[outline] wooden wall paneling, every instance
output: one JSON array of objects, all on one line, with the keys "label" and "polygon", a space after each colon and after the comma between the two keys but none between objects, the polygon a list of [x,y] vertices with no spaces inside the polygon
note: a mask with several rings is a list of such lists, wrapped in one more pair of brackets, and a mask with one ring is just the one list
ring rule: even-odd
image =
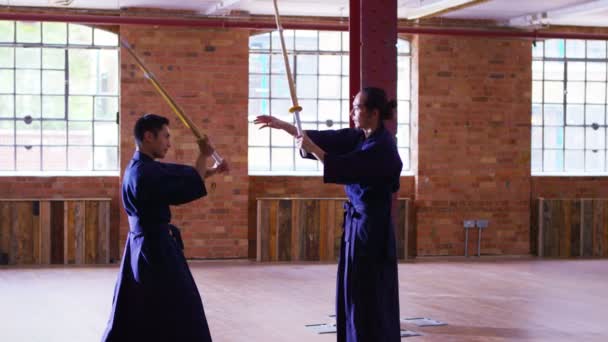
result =
[{"label": "wooden wall paneling", "polygon": [[105,200],[99,203],[98,213],[99,217],[98,220],[99,224],[98,228],[97,245],[96,249],[97,253],[96,259],[96,263],[110,263],[110,215],[111,201]]},{"label": "wooden wall paneling", "polygon": [[0,201],[0,264],[8,264],[9,262],[10,243],[11,239],[12,215],[12,203],[3,201]]},{"label": "wooden wall paneling", "polygon": [[585,199],[582,201],[584,209],[583,223],[581,228],[581,256],[589,257],[593,255],[593,240],[593,227],[594,215],[593,200],[589,199]]},{"label": "wooden wall paneling", "polygon": [[292,256],[291,252],[292,238],[292,200],[278,200],[278,261],[290,261]]},{"label": "wooden wall paneling", "polygon": [[269,210],[269,215],[268,221],[269,227],[269,231],[268,240],[269,238],[268,251],[269,261],[278,261],[278,252],[277,254],[278,244],[277,232],[278,224],[278,217],[277,213],[278,205],[278,200],[268,200]]},{"label": "wooden wall paneling", "polygon": [[100,219],[99,210],[99,201],[87,201],[84,203],[85,207],[85,212],[84,216],[85,220],[84,229],[84,262],[88,264],[94,264],[97,260],[97,254],[98,238],[100,234],[99,217]]},{"label": "wooden wall paneling", "polygon": [[60,201],[50,201],[51,219],[51,264],[64,264],[66,259],[65,257],[64,246],[66,246],[65,240],[66,202]]},{"label": "wooden wall paneling", "polygon": [[40,201],[40,241],[41,239],[40,248],[40,263],[46,265],[51,263],[51,202],[46,200],[42,200],[44,201]]}]

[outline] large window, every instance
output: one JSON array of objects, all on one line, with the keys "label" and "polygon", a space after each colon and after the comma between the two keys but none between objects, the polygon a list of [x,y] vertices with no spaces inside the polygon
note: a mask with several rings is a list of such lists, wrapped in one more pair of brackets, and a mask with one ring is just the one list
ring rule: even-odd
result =
[{"label": "large window", "polygon": [[81,25],[61,23],[0,21],[0,175],[79,175],[118,174],[118,147],[119,141],[118,118],[119,89],[118,66],[118,36],[113,33]]},{"label": "large window", "polygon": [[532,126],[532,142],[531,165],[533,174],[542,175],[560,174],[569,175],[592,175],[608,173],[607,156],[606,112],[607,98],[607,41],[564,40],[556,39],[537,43],[533,49]]},{"label": "large window", "polygon": [[[252,122],[256,116],[262,114],[271,114],[289,122],[293,122],[293,115],[288,112],[291,102],[278,31],[257,35],[250,37],[249,72],[249,174],[277,174],[291,175],[304,174],[314,175],[321,173],[321,167],[317,161],[305,160],[299,157],[292,137],[281,131],[264,129],[260,131]],[[349,80],[348,33],[300,30],[285,30],[284,37],[289,56],[291,69],[294,74],[299,102],[303,109],[300,114],[303,129],[337,129],[349,127]],[[398,39],[398,145],[405,172],[410,170],[410,46],[408,41]]]}]

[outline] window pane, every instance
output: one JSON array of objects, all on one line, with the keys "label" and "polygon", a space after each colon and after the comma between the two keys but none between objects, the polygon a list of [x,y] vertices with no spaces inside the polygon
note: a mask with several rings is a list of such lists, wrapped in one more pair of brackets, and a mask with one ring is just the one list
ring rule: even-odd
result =
[{"label": "window pane", "polygon": [[270,146],[270,128],[265,128],[259,129],[260,125],[256,125],[252,123],[249,123],[249,127],[248,144],[250,146]]},{"label": "window pane", "polygon": [[36,120],[28,124],[23,121],[16,121],[16,144],[19,145],[31,146],[32,145],[41,145],[41,126],[40,121]]},{"label": "window pane", "polygon": [[587,43],[587,58],[606,58],[606,41],[592,40],[588,40]]},{"label": "window pane", "polygon": [[0,93],[13,93],[14,91],[14,71],[12,70],[0,70]]},{"label": "window pane", "polygon": [[14,96],[12,95],[0,95],[0,118],[13,118],[14,116]]},{"label": "window pane", "polygon": [[42,50],[43,56],[42,61],[44,69],[58,69],[65,70],[65,49],[52,49],[48,48]]},{"label": "window pane", "polygon": [[249,97],[269,97],[269,76],[265,75],[249,75]]},{"label": "window pane", "polygon": [[66,121],[53,120],[51,121],[43,121],[42,126],[42,145],[67,145]]},{"label": "window pane", "polygon": [[564,40],[558,39],[552,39],[545,41],[545,56],[548,57],[553,57],[557,58],[566,56],[565,55],[565,47]]},{"label": "window pane", "polygon": [[10,171],[15,170],[15,150],[13,146],[0,146],[0,170],[5,171]]},{"label": "window pane", "polygon": [[537,43],[533,44],[533,57],[543,57],[544,55],[544,43],[542,42],[535,42]]},{"label": "window pane", "polygon": [[88,170],[92,170],[93,166],[93,162],[92,147],[88,146],[68,146],[68,170],[75,171]]},{"label": "window pane", "polygon": [[[585,145],[585,133],[583,127],[566,127],[566,149],[584,149]],[[532,146],[540,148],[542,146]]]},{"label": "window pane", "polygon": [[118,97],[95,97],[95,120],[101,120],[116,121],[118,112]]},{"label": "window pane", "polygon": [[334,99],[340,99],[341,89],[341,77],[337,76],[319,76],[319,98]]},{"label": "window pane", "polygon": [[582,105],[568,105],[566,111],[567,109],[567,124],[570,125],[583,125],[585,116],[584,113],[584,106]]},{"label": "window pane", "polygon": [[554,126],[563,126],[563,105],[544,105],[544,117],[545,125]]},{"label": "window pane", "polygon": [[[294,47],[294,31],[292,30],[284,30],[283,34],[285,46],[287,51],[293,51]],[[272,50],[281,52],[281,46],[280,37],[278,31],[273,31],[271,35],[272,43],[271,41],[272,46]]]},{"label": "window pane", "polygon": [[348,99],[350,95],[350,89],[349,78],[347,77],[341,77],[341,82],[342,80],[341,87],[341,98],[344,99]]},{"label": "window pane", "polygon": [[606,83],[602,82],[588,82],[586,92],[586,102],[589,103],[600,104],[605,103],[606,87]]},{"label": "window pane", "polygon": [[563,171],[563,167],[564,163],[563,158],[563,150],[544,150],[544,156],[543,161],[544,171],[553,172],[559,172]]},{"label": "window pane", "polygon": [[563,80],[564,78],[564,62],[545,62],[544,69],[544,78],[547,80]]},{"label": "window pane", "polygon": [[0,68],[12,68],[14,65],[14,48],[8,47],[0,47]]},{"label": "window pane", "polygon": [[350,63],[348,55],[344,56],[343,54],[342,59],[342,75],[348,75],[350,74],[349,63]]},{"label": "window pane", "polygon": [[272,148],[272,154],[271,169],[274,171],[290,171],[294,170],[294,158],[295,148]]},{"label": "window pane", "polygon": [[40,96],[36,95],[16,95],[16,118],[25,118],[29,116],[33,118],[41,118],[41,100]]},{"label": "window pane", "polygon": [[98,94],[113,95],[118,94],[119,90],[118,67],[119,67],[118,56],[118,50],[97,50],[98,56],[99,69],[96,78],[98,82],[96,89]]},{"label": "window pane", "polygon": [[292,104],[291,100],[283,99],[271,99],[271,114],[276,117],[287,122],[291,122],[293,114],[290,113],[289,110],[291,108]]},{"label": "window pane", "polygon": [[43,80],[42,94],[65,94],[65,76],[64,71],[59,71],[43,70],[42,74]]},{"label": "window pane", "polygon": [[46,171],[62,171],[67,170],[67,146],[42,146],[42,163],[43,161],[42,169]]},{"label": "window pane", "polygon": [[[271,130],[270,135],[271,133],[271,142],[272,146],[292,147],[295,146],[294,138],[289,134],[281,130]],[[273,158],[274,160],[274,155]]]},{"label": "window pane", "polygon": [[0,42],[14,42],[15,33],[14,30],[15,30],[14,25],[14,21],[0,21]]},{"label": "window pane", "polygon": [[605,150],[596,150],[594,151],[586,151],[585,160],[585,167],[586,171],[590,171],[601,172],[605,171]]},{"label": "window pane", "polygon": [[398,102],[397,113],[398,123],[402,123],[406,124],[410,122],[410,102],[408,101],[400,101]]},{"label": "window pane", "polygon": [[410,168],[410,153],[408,148],[398,148],[398,152],[403,164],[402,170],[409,170]]},{"label": "window pane", "polygon": [[69,145],[92,145],[92,138],[93,134],[92,129],[92,122],[68,122],[68,141]]},{"label": "window pane", "polygon": [[317,106],[317,100],[301,100],[300,103],[303,109],[301,113],[300,114],[301,121],[316,121],[317,119],[317,115],[318,111]]},{"label": "window pane", "polygon": [[267,99],[251,99],[250,97],[249,102],[248,109],[248,113],[251,118],[250,117],[251,122],[256,116],[264,114],[267,115],[271,113],[270,110],[270,101]]},{"label": "window pane", "polygon": [[337,55],[319,55],[319,74],[332,75],[341,75],[341,56]]},{"label": "window pane", "polygon": [[34,22],[16,21],[17,36],[17,42],[24,43],[41,43],[41,22]]},{"label": "window pane", "polygon": [[410,129],[409,125],[398,125],[396,139],[397,137],[397,145],[400,147],[408,147],[410,144]]},{"label": "window pane", "polygon": [[601,106],[595,105],[587,105],[585,110],[586,114],[586,119],[585,123],[588,125],[595,124],[604,125],[605,123],[605,108],[602,104]]},{"label": "window pane", "polygon": [[323,100],[319,100],[319,108],[318,113],[319,117],[319,121],[323,123],[327,120],[331,120],[334,122],[339,122],[341,117],[340,106],[340,101],[337,100],[333,101]]},{"label": "window pane", "polygon": [[298,50],[309,50],[313,51],[318,49],[317,31],[305,30],[295,30],[296,43],[295,41],[297,51]]},{"label": "window pane", "polygon": [[583,82],[569,82],[568,84],[567,95],[567,102],[572,104],[573,103],[584,103],[585,99],[585,83]]},{"label": "window pane", "polygon": [[318,71],[318,55],[298,55],[297,58],[297,71],[299,75],[303,74],[316,75]]},{"label": "window pane", "polygon": [[273,98],[290,98],[289,87],[287,79],[285,75],[271,75],[271,90]]},{"label": "window pane", "polygon": [[599,63],[597,62],[591,62],[587,63],[587,81],[606,81],[606,63],[604,62]]},{"label": "window pane", "polygon": [[568,62],[568,81],[584,81],[586,76],[586,66],[585,62]]},{"label": "window pane", "polygon": [[48,44],[67,44],[67,24],[63,23],[45,22],[43,24],[43,43]]},{"label": "window pane", "polygon": [[41,150],[39,146],[16,146],[16,169],[19,171],[39,171],[41,168],[40,161],[41,163],[41,156],[40,152]]},{"label": "window pane", "polygon": [[319,34],[319,50],[324,51],[340,51],[342,45],[340,32],[320,31]]},{"label": "window pane", "polygon": [[95,65],[97,65],[97,56],[96,51],[92,50],[74,49],[68,50],[69,58],[69,82],[70,94],[86,95],[95,93],[97,89],[97,75]]},{"label": "window pane", "polygon": [[41,70],[16,70],[16,93],[23,94],[39,94],[41,90]]},{"label": "window pane", "polygon": [[249,169],[253,171],[270,171],[270,148],[250,147],[248,149],[248,161]]},{"label": "window pane", "polygon": [[574,172],[579,171],[583,171],[585,163],[585,154],[583,150],[566,150],[565,153],[565,171],[570,171]]},{"label": "window pane", "polygon": [[543,102],[543,90],[542,85],[543,87],[543,82],[541,81],[533,81],[532,88],[532,102],[537,103]]},{"label": "window pane", "polygon": [[114,122],[94,122],[94,137],[95,137],[94,141],[95,145],[107,145],[118,146],[118,125]]},{"label": "window pane", "polygon": [[542,150],[538,149],[533,149],[531,153],[531,168],[533,172],[538,172],[542,171],[542,159],[543,155]]},{"label": "window pane", "polygon": [[349,32],[342,32],[342,51],[348,52],[349,51],[350,43]]},{"label": "window pane", "polygon": [[564,141],[563,132],[563,127],[545,127],[544,132],[544,148],[563,148]]},{"label": "window pane", "polygon": [[538,104],[533,104],[532,107],[532,117],[531,121],[532,125],[541,125],[543,124],[543,120],[542,105]]},{"label": "window pane", "polygon": [[313,172],[319,170],[319,162],[315,160],[301,158],[299,155],[299,151],[296,151],[295,162],[295,169],[298,171],[309,171]]},{"label": "window pane", "polygon": [[567,40],[566,41],[566,56],[570,58],[585,58],[586,47],[585,42],[584,40],[575,40],[569,39]]},{"label": "window pane", "polygon": [[269,73],[269,66],[270,56],[266,54],[249,54],[249,73]]},{"label": "window pane", "polygon": [[533,61],[532,64],[532,74],[533,80],[542,80],[543,78],[543,68],[544,62],[542,61]]},{"label": "window pane", "polygon": [[70,96],[68,105],[69,111],[68,118],[71,120],[91,120],[93,116],[93,97],[89,96]]},{"label": "window pane", "polygon": [[298,75],[296,81],[297,90],[297,94],[298,98],[307,99],[317,98],[317,76]]},{"label": "window pane", "polygon": [[0,145],[14,145],[15,141],[14,140],[14,121],[5,120],[1,120],[0,123]]},{"label": "window pane", "polygon": [[[563,103],[564,99],[564,93],[563,82],[548,82],[550,81],[544,83],[544,101],[551,103]],[[584,100],[584,96],[580,98]],[[584,87],[584,82],[582,86]],[[584,88],[581,89],[583,89],[584,92]]]},{"label": "window pane", "polygon": [[69,44],[92,45],[92,29],[86,26],[77,24],[68,24],[69,28]]},{"label": "window pane", "polygon": [[594,129],[587,126],[586,131],[586,149],[604,149],[605,147],[606,132],[604,126],[597,129]]},{"label": "window pane", "polygon": [[[286,73],[285,68],[285,64],[283,55],[279,54],[273,54],[270,59],[271,63],[271,73],[285,75]],[[290,69],[292,72],[292,75],[294,70],[293,66],[294,60],[294,56],[292,55],[288,55],[288,57],[290,65]],[[282,77],[286,78],[286,75]]]},{"label": "window pane", "polygon": [[94,170],[118,170],[118,147],[94,147]]},{"label": "window pane", "polygon": [[409,54],[410,52],[410,45],[409,41],[402,39],[397,38],[397,52],[400,53],[405,53]]},{"label": "window pane", "polygon": [[270,34],[266,33],[262,34],[260,34],[252,35],[249,40],[249,48],[253,50],[266,50],[270,49]]},{"label": "window pane", "polygon": [[66,118],[65,107],[65,96],[42,96],[42,117],[47,118],[64,119]]},{"label": "window pane", "polygon": [[531,142],[532,148],[542,148],[542,131],[543,131],[542,127],[532,127],[532,131],[531,129],[532,135]]},{"label": "window pane", "polygon": [[118,35],[112,32],[107,31],[107,30],[95,28],[94,31],[94,45],[99,46],[118,46]]}]

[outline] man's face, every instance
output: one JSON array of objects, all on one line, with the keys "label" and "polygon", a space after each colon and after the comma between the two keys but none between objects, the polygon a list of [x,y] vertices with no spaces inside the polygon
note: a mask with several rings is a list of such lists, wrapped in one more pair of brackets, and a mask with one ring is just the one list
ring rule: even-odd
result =
[{"label": "man's face", "polygon": [[351,116],[353,121],[356,128],[366,129],[371,127],[373,120],[378,120],[374,116],[375,112],[371,112],[366,108],[365,104],[366,100],[366,96],[362,93],[358,93],[355,98],[353,102],[353,108],[351,112]]},{"label": "man's face", "polygon": [[168,150],[171,146],[170,141],[170,133],[169,129],[167,125],[163,125],[162,129],[155,134],[151,131],[146,131],[144,134],[144,143],[155,159],[160,159],[164,158]]}]

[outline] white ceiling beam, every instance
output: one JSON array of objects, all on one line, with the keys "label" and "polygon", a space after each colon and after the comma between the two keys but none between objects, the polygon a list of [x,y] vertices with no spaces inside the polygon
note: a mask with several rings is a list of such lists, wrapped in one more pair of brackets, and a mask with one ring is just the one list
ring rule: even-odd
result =
[{"label": "white ceiling beam", "polygon": [[548,24],[552,20],[584,16],[608,9],[608,0],[596,0],[590,1],[581,4],[577,4],[539,13],[531,14],[513,18],[508,21],[509,26],[529,26],[543,24]]},{"label": "white ceiling beam", "polygon": [[236,9],[246,4],[252,1],[250,0],[221,0],[215,4],[205,11],[205,15],[209,15],[226,14],[232,10]]},{"label": "white ceiling beam", "polygon": [[406,18],[411,20],[430,16],[441,12],[445,12],[455,8],[462,8],[462,6],[471,5],[475,3],[479,2],[479,0],[438,0],[436,1],[421,1],[421,6],[414,8],[406,8]]}]

